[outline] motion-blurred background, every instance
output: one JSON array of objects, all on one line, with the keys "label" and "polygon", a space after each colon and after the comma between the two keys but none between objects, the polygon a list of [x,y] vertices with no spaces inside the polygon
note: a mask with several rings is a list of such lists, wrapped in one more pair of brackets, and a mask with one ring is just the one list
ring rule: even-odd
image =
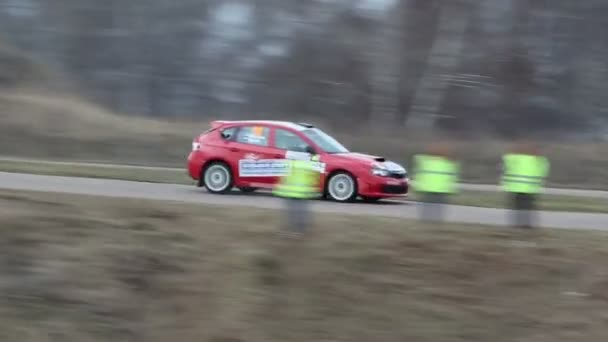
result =
[{"label": "motion-blurred background", "polygon": [[[314,123],[355,151],[382,155],[410,167],[411,158],[436,140],[450,144],[461,163],[464,182],[496,184],[501,174],[497,163],[515,138],[536,139],[552,164],[548,186],[608,190],[608,0],[0,0],[0,183],[9,188],[20,178],[19,190],[0,189],[0,342],[97,341],[268,342],[390,341],[503,342],[607,341],[608,235],[601,231],[541,229],[529,232],[468,224],[424,225],[401,215],[416,209],[412,203],[329,205],[334,214],[315,212],[312,237],[301,244],[277,241],[280,212],[237,206],[256,201],[274,203],[262,194],[223,197],[221,207],[183,172],[193,138],[216,119],[282,119]],[[606,216],[573,212],[608,213],[608,195],[576,190],[541,197],[543,216],[563,226],[601,228]],[[506,195],[493,191],[464,191],[452,199],[453,211],[475,222],[503,222]],[[81,192],[110,185],[138,199],[116,198],[20,191],[29,187]],[[172,183],[159,185],[64,179],[8,174],[3,171]],[[144,200],[147,195],[161,196],[166,189],[168,199],[188,198],[208,204]],[[169,170],[110,165],[82,165],[76,161],[175,167]],[[373,212],[394,217],[349,216]]]},{"label": "motion-blurred background", "polygon": [[[407,162],[434,130],[461,142],[462,159],[466,160],[465,180],[493,182],[496,164],[506,141],[512,137],[531,136],[550,142],[545,151],[557,164],[551,182],[563,185],[594,187],[604,183],[603,160],[608,123],[608,99],[604,93],[608,78],[607,2],[603,1],[457,0],[223,0],[183,0],[174,2],[163,0],[62,0],[1,0],[0,5],[0,113],[2,140],[1,155],[182,165],[190,139],[213,119],[291,119],[319,124],[343,140],[350,147]],[[583,167],[571,171],[572,163]]]}]

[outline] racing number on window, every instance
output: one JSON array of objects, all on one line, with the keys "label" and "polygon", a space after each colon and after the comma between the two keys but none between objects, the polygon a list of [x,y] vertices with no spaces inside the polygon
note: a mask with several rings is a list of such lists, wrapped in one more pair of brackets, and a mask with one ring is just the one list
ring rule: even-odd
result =
[{"label": "racing number on window", "polygon": [[269,130],[267,127],[255,126],[248,126],[244,127],[241,127],[236,136],[236,141],[240,143],[250,144],[260,146],[268,146],[268,142]]},{"label": "racing number on window", "polygon": [[253,127],[252,131],[255,136],[260,137],[264,135],[264,131],[265,129],[264,127],[256,126],[257,127]]},{"label": "racing number on window", "polygon": [[277,129],[275,135],[275,144],[277,148],[286,150],[291,151],[301,152],[305,152],[308,144],[297,135],[289,131],[281,129]]}]

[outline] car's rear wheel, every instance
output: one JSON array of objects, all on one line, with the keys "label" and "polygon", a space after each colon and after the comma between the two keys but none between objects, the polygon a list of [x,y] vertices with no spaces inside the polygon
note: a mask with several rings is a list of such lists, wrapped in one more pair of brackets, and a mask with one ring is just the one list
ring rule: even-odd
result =
[{"label": "car's rear wheel", "polygon": [[341,202],[350,202],[354,201],[357,197],[357,186],[356,181],[352,175],[346,172],[338,172],[330,177],[327,184],[327,188],[326,192],[328,198],[334,201]]},{"label": "car's rear wheel", "polygon": [[233,178],[232,173],[228,165],[222,162],[213,162],[206,167],[203,174],[204,185],[210,193],[225,193],[229,192],[232,188],[233,184]]}]

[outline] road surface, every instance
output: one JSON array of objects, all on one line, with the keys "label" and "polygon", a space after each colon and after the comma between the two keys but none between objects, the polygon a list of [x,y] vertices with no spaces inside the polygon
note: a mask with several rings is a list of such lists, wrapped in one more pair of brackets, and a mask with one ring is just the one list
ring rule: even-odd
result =
[{"label": "road surface", "polygon": [[[183,185],[149,183],[114,180],[69,177],[47,176],[0,172],[0,189],[7,189],[67,193],[114,197],[177,201],[193,203],[224,205],[232,207],[243,206],[272,209],[281,207],[281,200],[264,194],[254,194],[246,195],[238,192],[226,195],[214,195],[207,193],[204,189]],[[335,203],[324,201],[314,201],[313,206],[314,210],[318,212],[407,218],[412,219],[417,217],[416,203],[391,201],[374,204],[355,203],[351,204]],[[608,214],[575,213],[561,212],[540,212],[540,227],[608,230]],[[449,222],[484,224],[489,225],[505,225],[507,221],[508,210],[499,209],[470,207],[453,205],[448,207],[446,218]]]},{"label": "road surface", "polygon": [[[88,162],[75,162],[57,161],[41,160],[35,159],[0,156],[0,161],[28,163],[36,163],[79,167],[80,166],[106,168],[143,170],[162,171],[185,172],[185,168],[180,168],[157,166],[145,166],[135,165],[115,164]],[[578,197],[582,197],[601,198],[608,199],[608,191],[579,189],[557,188],[543,188],[544,194],[569,196]],[[497,185],[481,184],[460,184],[460,188],[464,190],[488,192],[493,192],[502,191]]]}]

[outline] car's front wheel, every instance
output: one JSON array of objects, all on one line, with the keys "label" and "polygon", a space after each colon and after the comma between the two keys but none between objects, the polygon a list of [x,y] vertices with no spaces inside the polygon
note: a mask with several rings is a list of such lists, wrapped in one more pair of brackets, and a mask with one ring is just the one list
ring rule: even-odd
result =
[{"label": "car's front wheel", "polygon": [[204,185],[210,193],[225,193],[229,192],[232,188],[233,184],[233,178],[232,173],[228,165],[222,162],[215,162],[210,164],[204,169],[203,174]]},{"label": "car's front wheel", "polygon": [[356,200],[358,194],[356,181],[354,177],[350,174],[346,172],[338,172],[330,177],[327,184],[327,188],[326,193],[328,198],[334,201],[341,202],[351,202]]}]

